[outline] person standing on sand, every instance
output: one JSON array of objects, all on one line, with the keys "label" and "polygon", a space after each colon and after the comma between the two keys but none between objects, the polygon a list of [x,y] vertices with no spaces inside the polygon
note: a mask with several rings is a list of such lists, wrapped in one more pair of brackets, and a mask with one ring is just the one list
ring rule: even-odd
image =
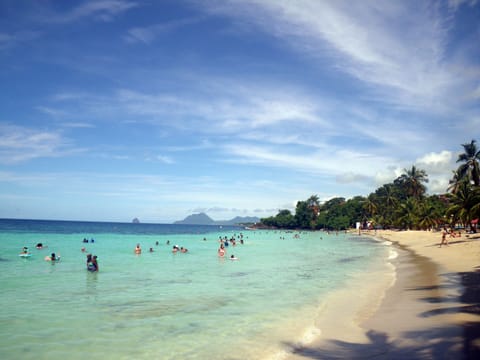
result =
[{"label": "person standing on sand", "polygon": [[444,230],[442,232],[442,241],[441,239],[440,249],[444,243],[447,247],[448,246],[447,233],[447,231],[445,227]]}]

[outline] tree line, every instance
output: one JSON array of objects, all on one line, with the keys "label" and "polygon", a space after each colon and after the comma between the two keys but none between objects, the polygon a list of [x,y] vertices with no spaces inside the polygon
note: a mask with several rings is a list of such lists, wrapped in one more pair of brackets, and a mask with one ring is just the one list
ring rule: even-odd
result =
[{"label": "tree line", "polygon": [[457,161],[459,165],[453,173],[446,193],[439,195],[430,195],[426,194],[428,179],[428,174],[414,165],[409,169],[404,169],[402,174],[392,182],[383,185],[367,196],[356,196],[348,200],[342,197],[336,197],[321,204],[317,195],[312,195],[306,200],[297,202],[294,214],[289,210],[280,210],[277,215],[261,219],[263,226],[292,229],[311,229],[342,230],[355,227],[356,223],[369,224],[378,228],[421,229],[427,229],[443,226],[449,226],[454,227],[456,223],[473,229],[472,221],[480,217],[480,150],[473,139],[470,143],[461,144],[464,152],[459,154]]}]

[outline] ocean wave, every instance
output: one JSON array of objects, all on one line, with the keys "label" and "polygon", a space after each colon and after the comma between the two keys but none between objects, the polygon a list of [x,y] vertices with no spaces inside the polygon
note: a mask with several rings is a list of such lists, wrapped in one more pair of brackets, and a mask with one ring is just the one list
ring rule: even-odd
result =
[{"label": "ocean wave", "polygon": [[392,260],[398,257],[398,252],[392,249],[390,249],[390,252],[388,258],[390,260]]}]

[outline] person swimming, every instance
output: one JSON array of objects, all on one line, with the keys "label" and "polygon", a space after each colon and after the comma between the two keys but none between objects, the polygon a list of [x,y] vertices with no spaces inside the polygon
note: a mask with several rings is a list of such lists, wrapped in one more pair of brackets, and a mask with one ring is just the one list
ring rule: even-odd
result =
[{"label": "person swimming", "polygon": [[60,256],[58,256],[54,253],[51,253],[51,255],[45,257],[45,261],[49,261],[53,262],[60,261]]}]

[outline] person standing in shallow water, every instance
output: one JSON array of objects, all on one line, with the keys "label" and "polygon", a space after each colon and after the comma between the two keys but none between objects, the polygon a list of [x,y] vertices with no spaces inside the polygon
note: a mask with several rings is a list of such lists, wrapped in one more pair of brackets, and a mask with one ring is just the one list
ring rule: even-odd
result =
[{"label": "person standing in shallow water", "polygon": [[93,256],[92,261],[92,265],[94,266],[94,270],[92,270],[98,272],[99,270],[98,262],[97,260],[97,256]]},{"label": "person standing in shallow water", "polygon": [[137,244],[135,250],[135,254],[141,254],[141,250],[142,252],[140,245],[141,244]]},{"label": "person standing in shallow water", "polygon": [[98,271],[98,267],[97,256],[93,256],[93,258],[91,254],[88,254],[87,257],[87,270],[92,272],[96,272]]},{"label": "person standing in shallow water", "polygon": [[226,250],[223,243],[220,246],[219,250],[218,248],[218,256],[220,257],[224,257],[226,253]]}]

